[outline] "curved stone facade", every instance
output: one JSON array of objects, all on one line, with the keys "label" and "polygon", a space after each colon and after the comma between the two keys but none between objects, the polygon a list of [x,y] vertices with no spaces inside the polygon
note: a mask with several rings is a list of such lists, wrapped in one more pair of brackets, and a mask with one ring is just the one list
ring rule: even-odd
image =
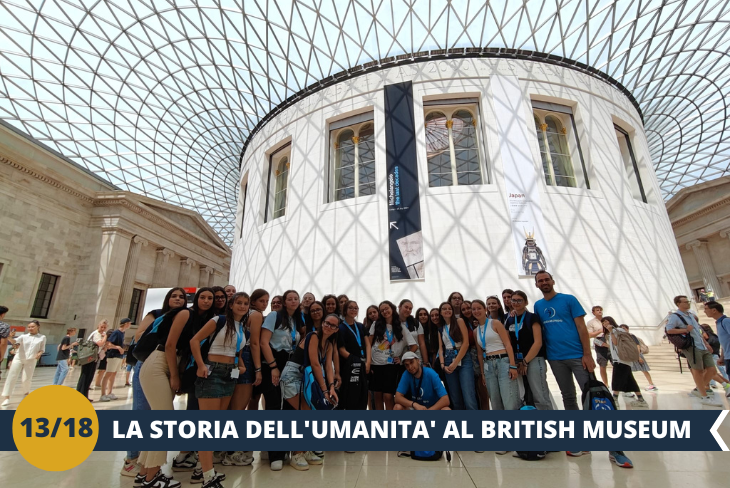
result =
[{"label": "curved stone facade", "polygon": [[[231,277],[238,290],[262,287],[277,295],[288,288],[313,292],[318,298],[327,293],[344,293],[359,301],[362,315],[367,304],[411,298],[415,306],[437,306],[453,291],[461,291],[466,299],[487,297],[508,288],[525,290],[533,301],[540,296],[531,276],[523,276],[510,207],[510,182],[517,176],[533,191],[543,235],[540,242],[558,291],[575,294],[587,310],[600,303],[608,314],[639,329],[656,327],[672,306],[672,296],[687,293],[687,281],[652,166],[640,115],[627,96],[606,82],[571,69],[527,60],[467,58],[438,60],[385,69],[348,79],[307,97],[273,117],[251,140],[242,159],[241,183]],[[425,278],[391,281],[388,204],[385,85],[412,81],[417,170]],[[358,140],[362,168],[356,197],[335,202],[337,195],[352,195],[353,189],[337,190],[335,162],[345,160],[335,137],[349,124],[355,132],[372,123],[367,147],[354,132],[343,140]],[[466,138],[478,154],[479,171],[472,174],[477,184],[431,186],[472,178],[457,172]],[[451,155],[453,175],[437,170],[436,152]],[[559,162],[561,151],[570,155],[573,172],[567,175]],[[474,119],[450,120],[461,107],[472,111]],[[531,171],[515,171],[514,159],[529,164]],[[435,109],[450,121],[440,125]],[[374,190],[366,186],[374,168]],[[641,176],[641,188],[636,184],[636,171]]]}]

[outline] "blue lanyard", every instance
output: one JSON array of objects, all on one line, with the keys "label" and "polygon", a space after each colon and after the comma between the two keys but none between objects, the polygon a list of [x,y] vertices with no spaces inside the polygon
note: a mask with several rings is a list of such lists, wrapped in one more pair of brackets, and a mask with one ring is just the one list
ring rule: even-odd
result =
[{"label": "blue lanyard", "polygon": [[292,342],[291,347],[291,351],[294,352],[296,348],[297,344],[296,338],[297,332],[295,327],[292,323],[291,326],[292,326],[291,333],[291,340]]},{"label": "blue lanyard", "polygon": [[388,331],[386,327],[385,335],[386,339],[389,343],[389,348],[393,349],[392,348],[392,343],[393,335],[392,331]]},{"label": "blue lanyard", "polygon": [[350,328],[350,326],[347,322],[343,320],[343,322],[346,326],[352,333],[355,337],[358,345],[359,346],[362,357],[366,357],[363,349],[361,340],[357,326],[357,323],[354,324],[354,330]]},{"label": "blue lanyard", "polygon": [[450,340],[450,341],[452,344],[452,349],[456,350],[456,346],[454,341],[450,333],[450,326],[448,325],[445,326],[447,333],[447,335]]},{"label": "blue lanyard", "polygon": [[244,335],[243,326],[243,322],[242,320],[239,324],[239,328],[236,332],[237,339],[236,348],[236,353],[234,363],[237,366],[239,359],[239,353],[241,348],[241,344],[243,340]]},{"label": "blue lanyard", "polygon": [[492,318],[488,319],[487,320],[482,328],[482,332],[480,334],[482,345],[483,351],[483,355],[486,356],[486,333],[487,329],[491,324]]},{"label": "blue lanyard", "polygon": [[519,323],[515,317],[515,331],[516,339],[519,340],[519,333],[522,327],[522,325],[527,314],[526,310],[521,317]]}]

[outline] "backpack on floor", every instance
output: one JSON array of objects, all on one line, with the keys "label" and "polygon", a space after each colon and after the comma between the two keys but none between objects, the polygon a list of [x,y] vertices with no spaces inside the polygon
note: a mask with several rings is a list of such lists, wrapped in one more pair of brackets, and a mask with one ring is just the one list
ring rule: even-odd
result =
[{"label": "backpack on floor", "polygon": [[[544,459],[546,457],[547,451],[515,451],[518,457],[524,460],[532,461]],[[522,407],[521,406],[520,410],[529,411],[535,411],[537,410],[534,406],[526,405]]]},{"label": "backpack on floor", "polygon": [[596,379],[595,375],[591,371],[589,379],[582,396],[583,406],[583,410],[600,410],[604,411],[609,410],[617,410],[612,393],[609,390],[604,384]]},{"label": "backpack on floor", "polygon": [[446,454],[446,458],[449,463],[451,460],[451,456],[450,451],[398,451],[398,457],[409,457],[415,460],[428,461],[435,461],[441,459],[444,453]]}]

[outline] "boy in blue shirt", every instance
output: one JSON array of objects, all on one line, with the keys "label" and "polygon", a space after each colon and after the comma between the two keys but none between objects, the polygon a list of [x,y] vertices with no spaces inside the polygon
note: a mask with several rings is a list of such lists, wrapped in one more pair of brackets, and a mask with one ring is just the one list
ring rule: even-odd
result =
[{"label": "boy in blue shirt", "polygon": [[[430,368],[424,368],[416,354],[409,351],[400,358],[406,369],[402,376],[395,395],[395,403],[394,410],[450,410],[449,405],[450,401],[446,391],[436,372]],[[409,393],[411,400],[405,398]]]}]

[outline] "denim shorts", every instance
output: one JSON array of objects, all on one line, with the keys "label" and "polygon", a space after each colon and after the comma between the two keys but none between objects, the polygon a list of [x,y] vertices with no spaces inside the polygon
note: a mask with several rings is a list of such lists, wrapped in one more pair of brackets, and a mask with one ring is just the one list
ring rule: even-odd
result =
[{"label": "denim shorts", "polygon": [[292,361],[288,361],[281,374],[280,383],[282,391],[282,397],[286,400],[294,397],[302,390],[303,380],[303,374],[301,365]]},{"label": "denim shorts", "polygon": [[213,367],[207,378],[197,377],[195,383],[195,396],[198,398],[220,398],[232,396],[236,383],[236,379],[231,378],[231,372],[234,368],[234,364],[229,364],[214,362],[205,363]]},{"label": "denim shorts", "polygon": [[253,363],[251,351],[248,345],[244,347],[244,348],[241,354],[242,356],[244,365],[246,369],[245,373],[239,376],[236,384],[253,384],[255,380],[255,368]]}]

